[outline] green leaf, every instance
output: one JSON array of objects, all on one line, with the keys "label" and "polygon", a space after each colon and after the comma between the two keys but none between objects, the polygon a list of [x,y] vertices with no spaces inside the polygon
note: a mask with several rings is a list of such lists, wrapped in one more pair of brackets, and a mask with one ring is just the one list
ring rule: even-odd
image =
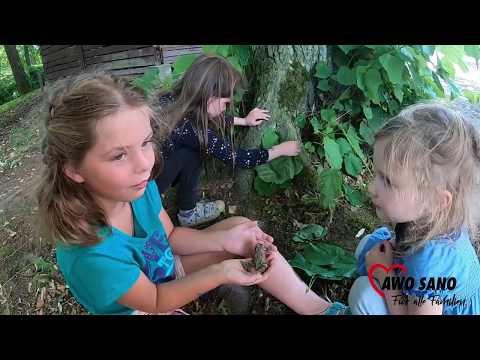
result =
[{"label": "green leaf", "polygon": [[365,83],[365,75],[369,67],[370,66],[357,66],[356,69],[357,87],[360,89],[365,93],[367,93],[367,89]]},{"label": "green leaf", "polygon": [[354,151],[362,160],[363,161],[365,161],[365,156],[363,152],[360,147],[358,137],[356,132],[354,128],[350,125],[346,134],[346,137],[348,141],[352,147]]},{"label": "green leaf", "polygon": [[241,73],[243,73],[244,72],[242,67],[239,62],[239,60],[237,56],[231,56],[227,57],[227,59],[232,66],[238,71]]},{"label": "green leaf", "polygon": [[317,134],[321,133],[321,125],[317,117],[313,116],[310,120],[310,122],[314,130],[314,133]]},{"label": "green leaf", "polygon": [[305,127],[306,121],[306,117],[303,113],[296,116],[295,120],[295,124],[301,129],[303,129]]},{"label": "green leaf", "polygon": [[361,171],[363,164],[360,158],[359,158],[352,152],[346,155],[344,161],[345,159],[345,169],[347,173],[353,177],[355,177],[359,175]]},{"label": "green leaf", "polygon": [[267,164],[260,165],[256,167],[257,174],[260,179],[267,183],[278,183],[278,176],[273,170],[270,166],[268,162]]},{"label": "green leaf", "polygon": [[341,137],[337,139],[336,140],[337,144],[339,145],[342,156],[351,152],[352,152],[352,149],[350,145],[346,139],[342,137]]},{"label": "green leaf", "polygon": [[358,47],[357,45],[336,45],[346,54],[348,54],[348,52]]},{"label": "green leaf", "polygon": [[356,83],[356,74],[354,70],[346,67],[347,66],[341,66],[336,75],[336,81],[343,85],[348,86],[352,85]]},{"label": "green leaf", "polygon": [[295,166],[293,162],[291,157],[281,157],[273,160],[268,163],[273,170],[277,175],[277,177],[274,183],[279,184],[283,183],[291,179],[295,176]]},{"label": "green leaf", "polygon": [[324,147],[326,158],[328,162],[333,169],[341,169],[342,167],[342,156],[340,150],[340,148],[336,141],[328,137],[324,137]]},{"label": "green leaf", "polygon": [[319,181],[318,185],[321,196],[320,203],[323,208],[330,208],[330,209],[334,207],[337,199],[342,195],[342,176],[340,171],[336,169],[323,169],[318,176],[319,177]]},{"label": "green leaf", "polygon": [[404,64],[398,57],[393,56],[389,54],[385,54],[378,58],[383,67],[386,71],[389,79],[394,84],[402,83],[402,77],[404,69],[405,69]]},{"label": "green leaf", "polygon": [[324,109],[322,110],[321,111],[321,118],[330,125],[333,125],[337,123],[336,115],[335,111],[332,109]]},{"label": "green leaf", "polygon": [[328,66],[326,62],[322,61],[321,61],[317,63],[316,68],[316,72],[315,76],[320,79],[324,79],[329,78],[332,73],[332,69]]},{"label": "green leaf", "polygon": [[365,105],[367,104],[362,104],[363,113],[364,113],[366,118],[369,119],[371,119],[373,116],[372,111],[370,107],[371,106]]},{"label": "green leaf", "polygon": [[320,90],[325,91],[325,92],[330,90],[331,88],[329,84],[328,80],[322,79],[324,80],[319,80],[318,85],[317,83],[317,88]]},{"label": "green leaf", "polygon": [[262,138],[262,147],[267,150],[278,144],[280,139],[278,135],[274,129],[272,128],[267,128],[264,132]]},{"label": "green leaf", "polygon": [[309,152],[310,153],[315,153],[315,146],[310,142],[306,142],[303,146],[305,150]]},{"label": "green leaf", "polygon": [[360,127],[359,132],[362,137],[369,145],[373,145],[374,141],[374,133],[372,129],[363,121],[360,123]]},{"label": "green leaf", "polygon": [[176,60],[173,66],[173,69],[172,74],[175,80],[181,77],[188,69],[195,60],[198,55],[196,54],[185,54],[187,55],[183,55]]},{"label": "green leaf", "polygon": [[258,176],[256,176],[254,180],[254,188],[260,195],[265,196],[270,196],[280,189],[279,186],[273,183],[269,183],[265,182]]},{"label": "green leaf", "polygon": [[365,86],[366,86],[369,97],[374,103],[379,104],[380,102],[379,96],[378,93],[378,88],[382,82],[381,76],[378,70],[374,68],[371,68],[366,72],[365,77]]},{"label": "green leaf", "polygon": [[395,85],[394,88],[394,94],[395,96],[401,104],[403,101],[403,90],[401,85]]},{"label": "green leaf", "polygon": [[434,53],[435,49],[435,45],[421,45],[423,52],[429,56],[432,56]]},{"label": "green leaf", "polygon": [[326,229],[320,225],[316,224],[310,224],[297,231],[294,235],[293,240],[297,242],[300,242],[311,241],[319,239],[325,236],[326,234]]},{"label": "green leaf", "polygon": [[[457,64],[463,72],[468,72],[468,68],[463,61],[463,57],[465,53],[465,48],[461,45],[440,45],[436,47],[444,56],[442,59],[442,63],[447,62]],[[450,74],[454,75],[454,72]]]},{"label": "green leaf", "polygon": [[344,192],[347,199],[352,206],[358,206],[362,204],[364,198],[361,192],[355,190],[348,185],[344,183]]},{"label": "green leaf", "polygon": [[367,120],[367,123],[374,133],[375,134],[384,124],[385,115],[384,112],[377,107],[376,107],[372,109],[372,114],[373,114],[372,118]]},{"label": "green leaf", "polygon": [[208,54],[216,54],[217,52],[217,48],[220,46],[218,45],[201,45],[203,53]]}]

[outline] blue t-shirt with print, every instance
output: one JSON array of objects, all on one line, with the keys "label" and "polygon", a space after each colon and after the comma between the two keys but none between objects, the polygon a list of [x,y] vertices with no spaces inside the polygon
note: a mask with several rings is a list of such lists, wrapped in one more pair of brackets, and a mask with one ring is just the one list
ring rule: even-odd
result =
[{"label": "blue t-shirt with print", "polygon": [[[413,278],[413,287],[404,287],[403,293],[410,296],[425,299],[428,303],[435,302],[443,303],[443,315],[469,315],[480,314],[480,265],[478,257],[471,243],[468,231],[464,229],[448,236],[443,236],[430,240],[422,247],[410,255],[394,259],[394,263],[404,264],[408,273],[404,276]],[[368,236],[367,242],[360,253],[358,259],[357,270],[360,275],[368,275],[365,266],[365,256],[367,252],[381,242],[390,239],[390,234],[387,228],[383,227],[376,230]],[[431,289],[428,285],[431,278],[435,282],[444,282],[439,289]],[[448,289],[447,284],[448,280],[455,278],[455,285],[453,289]],[[401,277],[401,271],[395,272]]]},{"label": "blue t-shirt with print", "polygon": [[131,314],[134,310],[118,303],[117,300],[127,293],[139,277],[141,271],[155,284],[169,281],[175,278],[175,266],[173,254],[159,217],[162,205],[156,182],[150,181],[147,186],[143,196],[131,202],[134,221],[134,236],[131,236],[116,228],[102,228],[99,233],[103,238],[97,245],[85,247],[81,246],[67,246],[58,242],[56,249],[58,265],[64,276],[67,283],[76,299],[92,314]]}]

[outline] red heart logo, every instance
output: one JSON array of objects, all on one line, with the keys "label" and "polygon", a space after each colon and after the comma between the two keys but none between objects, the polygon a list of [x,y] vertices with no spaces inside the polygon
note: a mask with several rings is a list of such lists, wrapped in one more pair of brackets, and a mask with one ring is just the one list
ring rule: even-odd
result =
[{"label": "red heart logo", "polygon": [[376,268],[381,268],[387,272],[387,273],[392,270],[396,268],[397,268],[401,269],[403,273],[407,274],[407,270],[405,266],[402,264],[394,264],[388,268],[382,264],[377,263],[379,264],[373,264],[370,268],[368,274],[368,278],[370,283],[374,289],[381,297],[385,298],[385,294],[378,288],[373,277],[373,272],[374,272]]}]

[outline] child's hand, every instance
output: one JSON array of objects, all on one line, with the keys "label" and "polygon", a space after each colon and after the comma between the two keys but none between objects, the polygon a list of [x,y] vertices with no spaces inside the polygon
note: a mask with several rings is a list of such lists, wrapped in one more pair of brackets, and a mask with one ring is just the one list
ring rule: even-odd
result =
[{"label": "child's hand", "polygon": [[269,112],[270,111],[257,108],[253,108],[255,109],[251,110],[245,119],[245,124],[248,126],[257,126],[261,124],[264,120],[268,120],[270,117]]},{"label": "child's hand", "polygon": [[272,267],[272,256],[266,259],[270,261],[270,265],[268,269],[263,273],[251,273],[246,271],[243,267],[242,262],[245,261],[251,261],[251,258],[245,259],[237,259],[223,260],[220,264],[225,281],[225,283],[234,284],[245,286],[248,286],[260,283],[264,281],[269,277]]},{"label": "child's hand", "polygon": [[[373,264],[382,264],[387,267],[390,267],[393,263],[393,249],[390,241],[386,240],[376,246],[366,253],[365,262],[368,271]],[[381,273],[385,274],[385,272],[379,269]],[[378,275],[377,272],[376,270],[375,274]]]},{"label": "child's hand", "polygon": [[301,147],[298,141],[286,141],[274,147],[276,151],[278,150],[280,156],[297,156],[301,151]]},{"label": "child's hand", "polygon": [[247,221],[229,229],[223,241],[223,246],[224,250],[232,254],[233,254],[245,257],[252,256],[257,243],[260,242],[271,248],[271,251],[277,251],[276,247],[272,244],[274,239],[269,235],[265,233],[260,229],[255,221]]}]

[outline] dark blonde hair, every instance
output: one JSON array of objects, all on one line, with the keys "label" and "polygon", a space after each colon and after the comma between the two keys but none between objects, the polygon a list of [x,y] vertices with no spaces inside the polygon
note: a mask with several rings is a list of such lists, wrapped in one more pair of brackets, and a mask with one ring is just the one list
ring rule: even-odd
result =
[{"label": "dark blonde hair", "polygon": [[[36,191],[39,208],[40,223],[48,239],[74,245],[93,245],[101,240],[97,233],[100,227],[109,225],[104,211],[94,200],[88,190],[81,184],[76,183],[64,174],[64,167],[68,162],[75,166],[79,165],[87,153],[95,144],[95,126],[98,121],[123,109],[144,107],[149,108],[141,92],[132,87],[124,80],[102,72],[83,74],[58,81],[52,88],[46,105],[44,121],[44,134],[42,142],[43,161],[45,165]],[[161,158],[155,153],[155,164],[150,178],[152,179],[161,168]],[[149,110],[150,120],[153,129],[157,126],[153,111]],[[159,141],[155,138],[154,143]]]},{"label": "dark blonde hair", "polygon": [[[225,98],[230,98],[233,102],[233,97],[236,90],[239,86],[244,86],[244,80],[240,73],[224,58],[218,55],[207,55],[203,54],[198,56],[190,67],[185,73],[174,85],[171,91],[174,102],[162,108],[158,111],[171,131],[188,116],[195,120],[193,125],[197,131],[197,135],[199,140],[201,153],[204,157],[207,151],[208,139],[208,135],[207,131],[211,123],[215,130],[224,136],[226,132],[224,117],[224,113],[215,119],[210,119],[207,110],[207,102],[210,97]],[[153,95],[154,101],[158,101],[158,98],[166,92],[158,91]]]},{"label": "dark blonde hair", "polygon": [[[405,109],[387,123],[376,136],[377,140],[382,139],[385,143],[386,170],[389,177],[393,179],[400,170],[408,170],[415,181],[415,188],[408,194],[402,196],[414,196],[422,206],[422,218],[408,225],[407,236],[399,244],[399,254],[414,251],[435,237],[461,230],[466,225],[472,237],[476,235],[478,221],[476,208],[480,161],[480,141],[478,131],[464,119],[463,114],[446,103],[432,102],[416,104]],[[448,190],[452,195],[452,205],[446,208],[442,206],[440,193]]]}]

